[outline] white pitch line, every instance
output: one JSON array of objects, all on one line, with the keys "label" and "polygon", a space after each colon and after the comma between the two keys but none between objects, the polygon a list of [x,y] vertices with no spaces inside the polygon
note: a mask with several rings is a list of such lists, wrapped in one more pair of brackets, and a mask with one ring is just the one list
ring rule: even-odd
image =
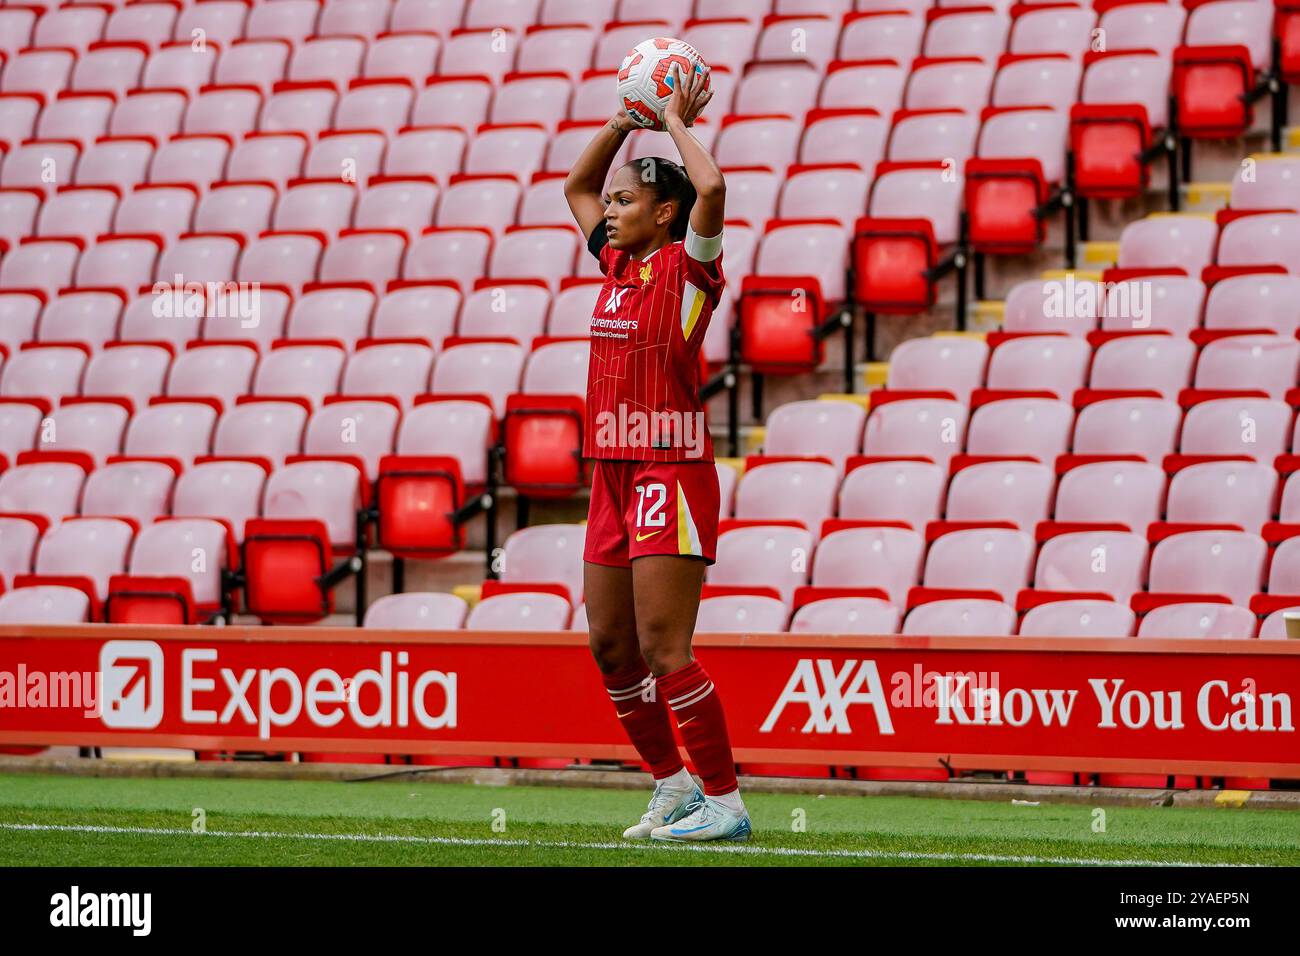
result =
[{"label": "white pitch line", "polygon": [[406,835],[341,833],[299,833],[264,831],[207,831],[200,834],[185,828],[159,828],[73,825],[0,823],[0,830],[39,832],[56,832],[263,839],[290,839],[371,843],[399,843],[446,846],[501,847],[523,847],[547,849],[630,850],[652,851],[683,850],[694,852],[815,858],[834,858],[965,863],[987,863],[1147,867],[1246,867],[1260,865],[1216,862],[1083,858],[1077,857],[869,850],[823,850],[738,844],[669,844],[650,842],[590,842],[442,837]]}]

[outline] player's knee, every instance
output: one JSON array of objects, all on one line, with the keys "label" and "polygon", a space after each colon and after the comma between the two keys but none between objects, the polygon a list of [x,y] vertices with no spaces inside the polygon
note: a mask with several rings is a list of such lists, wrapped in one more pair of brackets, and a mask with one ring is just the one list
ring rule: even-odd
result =
[{"label": "player's knee", "polygon": [[658,676],[675,670],[689,663],[689,634],[680,635],[680,629],[666,616],[661,618],[652,618],[644,622],[638,620],[638,637],[641,654],[652,673]]},{"label": "player's knee", "polygon": [[589,647],[599,669],[606,674],[622,670],[629,666],[638,652],[636,637],[618,628],[602,627],[595,622],[589,622]]},{"label": "player's knee", "polygon": [[685,648],[674,647],[672,648],[657,648],[649,650],[643,648],[642,654],[651,673],[658,678],[688,665],[691,661],[689,650]]}]

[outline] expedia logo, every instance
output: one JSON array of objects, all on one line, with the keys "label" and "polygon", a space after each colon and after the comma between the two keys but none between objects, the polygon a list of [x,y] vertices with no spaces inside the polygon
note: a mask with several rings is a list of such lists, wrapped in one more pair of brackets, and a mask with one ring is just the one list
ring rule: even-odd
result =
[{"label": "expedia logo", "polygon": [[115,640],[105,642],[100,649],[99,671],[102,676],[102,719],[106,727],[121,729],[154,729],[162,721],[164,707],[163,652],[159,644],[151,641]]},{"label": "expedia logo", "polygon": [[221,666],[217,648],[187,648],[181,655],[181,719],[185,724],[255,726],[259,738],[270,739],[277,731],[304,721],[316,728],[346,727],[348,731],[397,728],[416,726],[429,730],[452,729],[457,726],[457,673],[434,670],[408,673],[409,654],[405,651],[379,653],[378,667],[343,673],[331,668],[320,668],[303,675],[288,667],[236,668]]}]

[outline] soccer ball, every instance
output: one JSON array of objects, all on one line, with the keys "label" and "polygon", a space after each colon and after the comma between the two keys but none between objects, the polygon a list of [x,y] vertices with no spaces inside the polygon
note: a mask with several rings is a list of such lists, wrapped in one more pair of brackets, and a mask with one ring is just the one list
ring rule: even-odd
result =
[{"label": "soccer ball", "polygon": [[659,37],[640,42],[624,59],[617,76],[617,93],[620,103],[634,122],[645,129],[664,130],[664,111],[673,92],[673,66],[677,67],[685,80],[692,73],[704,73],[706,89],[710,70],[698,52],[688,44],[678,39]]}]

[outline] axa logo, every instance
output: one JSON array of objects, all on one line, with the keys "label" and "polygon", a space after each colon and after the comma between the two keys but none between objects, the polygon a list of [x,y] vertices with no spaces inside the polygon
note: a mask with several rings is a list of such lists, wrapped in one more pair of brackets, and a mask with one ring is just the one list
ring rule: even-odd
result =
[{"label": "axa logo", "polygon": [[621,308],[623,298],[630,290],[630,288],[618,288],[612,289],[603,312],[607,314],[618,312],[616,311]]},{"label": "axa logo", "polygon": [[788,706],[794,708],[796,716],[802,716],[802,709],[807,707],[807,716],[800,733],[828,733],[847,734],[852,732],[849,709],[853,704],[869,705],[874,713],[878,734],[891,736],[894,732],[886,697],[875,662],[871,660],[845,660],[838,665],[830,659],[799,659],[784,688],[760,728],[760,732],[770,733]]},{"label": "axa logo", "polygon": [[163,653],[160,645],[152,641],[112,640],[101,645],[98,670],[102,676],[101,717],[106,727],[129,729],[151,729],[158,726],[163,716]]}]

